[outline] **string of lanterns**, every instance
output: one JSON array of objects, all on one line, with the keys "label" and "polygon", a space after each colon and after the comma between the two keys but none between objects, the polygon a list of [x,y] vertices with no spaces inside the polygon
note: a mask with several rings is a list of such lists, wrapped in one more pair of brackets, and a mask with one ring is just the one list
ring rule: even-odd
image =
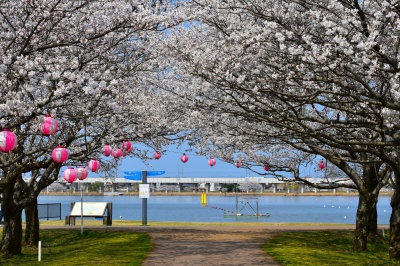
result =
[{"label": "string of lanterns", "polygon": [[[124,140],[122,143],[120,148],[116,147],[114,148],[107,144],[103,146],[101,153],[106,157],[113,156],[116,160],[122,156],[126,156],[135,150],[130,141]],[[7,153],[14,149],[17,145],[18,141],[16,135],[11,130],[4,128],[0,133],[0,151]],[[58,129],[58,121],[49,115],[40,118],[39,131],[45,136],[49,136],[55,134]],[[76,169],[72,167],[68,167],[62,174],[64,180],[70,183],[74,182],[77,178],[80,180],[86,179],[88,172],[83,166]],[[61,146],[57,146],[52,152],[52,159],[57,163],[61,164],[68,160],[69,153],[67,149]],[[93,172],[97,172],[100,168],[100,161],[93,159],[88,162],[88,168]],[[188,162],[189,158],[184,152],[180,159],[182,163]],[[154,155],[154,159],[158,160],[162,157],[162,153],[159,151],[155,151]],[[212,167],[216,165],[216,160],[212,157],[208,160],[208,164]],[[242,168],[242,164],[240,161],[236,161],[234,165],[238,168]],[[325,167],[323,160],[319,164],[319,169],[322,171]],[[264,165],[263,167],[265,171],[269,171],[270,169],[268,165]]]},{"label": "string of lanterns", "polygon": [[[134,149],[130,142],[125,140],[121,143],[121,148],[113,148],[109,145],[104,145],[102,149],[102,154],[107,157],[112,156],[117,159],[128,154],[134,150]],[[0,151],[4,152],[8,152],[15,148],[17,141],[17,139],[14,133],[8,129],[4,129],[0,133]],[[41,124],[39,128],[43,135],[49,136],[55,133],[58,129],[58,121],[54,119],[47,114],[43,119]],[[68,150],[61,146],[59,146],[54,149],[52,153],[52,157],[54,161],[61,164],[65,162],[68,158]],[[100,164],[96,159],[92,159],[88,164],[89,169],[93,172],[97,172],[100,166]],[[158,160],[161,158],[162,154],[159,150],[154,153],[154,159]],[[184,163],[188,162],[189,158],[184,152],[180,159]],[[212,157],[208,160],[208,164],[212,167],[216,164],[216,160]],[[241,168],[242,165],[240,161],[238,161],[234,163],[237,168]],[[263,166],[265,171],[269,171],[271,169],[266,165]],[[65,170],[71,173],[71,167]],[[67,178],[67,180],[71,180],[74,178]]]},{"label": "string of lanterns", "polygon": [[121,156],[125,157],[126,156],[130,153],[134,151],[134,148],[129,141],[124,141],[121,146],[121,148],[120,148],[117,147],[113,148],[109,145],[104,145],[102,149],[102,154],[107,157],[111,156],[117,159],[121,157]]},{"label": "string of lanterns", "polygon": [[[18,140],[14,132],[7,128],[4,128],[0,133],[0,151],[6,153],[10,152],[17,146]],[[44,117],[39,118],[39,125],[38,130],[45,136],[50,136],[56,133],[58,129],[58,121],[49,115],[45,115]],[[121,149],[117,148],[112,149],[110,145],[105,145],[102,149],[102,154],[106,156],[112,155],[114,158],[118,158],[122,156],[125,156],[134,150],[134,149],[130,141],[124,140],[121,145]],[[76,179],[83,180],[88,176],[88,170],[84,167],[73,168],[70,165],[62,174],[63,179],[69,183],[73,183]],[[61,164],[68,160],[69,155],[69,151],[65,148],[61,146],[57,146],[52,152],[51,156],[54,162]],[[88,162],[88,168],[93,172],[97,172],[100,168],[100,163],[97,159],[93,159]]]}]

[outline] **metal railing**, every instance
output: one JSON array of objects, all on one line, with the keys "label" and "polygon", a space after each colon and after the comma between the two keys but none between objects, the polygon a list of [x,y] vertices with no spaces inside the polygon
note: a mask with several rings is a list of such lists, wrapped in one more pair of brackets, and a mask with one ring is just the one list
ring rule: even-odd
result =
[{"label": "metal railing", "polygon": [[61,203],[49,203],[45,204],[38,204],[38,218],[41,219],[45,219],[49,220],[51,218],[57,218],[61,220]]}]

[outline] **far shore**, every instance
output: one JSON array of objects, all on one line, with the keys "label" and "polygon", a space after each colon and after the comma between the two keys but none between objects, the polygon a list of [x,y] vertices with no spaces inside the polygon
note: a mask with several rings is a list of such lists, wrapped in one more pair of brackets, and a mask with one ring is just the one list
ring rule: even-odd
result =
[{"label": "far shore", "polygon": [[[314,192],[294,193],[276,192],[278,193],[268,192],[262,192],[255,193],[251,192],[247,193],[243,192],[238,193],[230,192],[150,192],[150,196],[200,196],[201,194],[205,194],[208,196],[216,196],[235,197],[236,195],[240,197],[247,196],[255,197],[272,196],[288,196],[292,197],[301,196],[348,196],[350,197],[359,196],[358,191],[354,192]],[[94,192],[85,192],[85,191],[81,194],[89,196],[139,196],[137,192],[106,192],[102,193]],[[73,192],[67,191],[69,192],[41,192],[41,196],[49,195],[66,196],[78,196],[82,193],[79,191]],[[379,196],[392,196],[392,192],[382,192]]]}]

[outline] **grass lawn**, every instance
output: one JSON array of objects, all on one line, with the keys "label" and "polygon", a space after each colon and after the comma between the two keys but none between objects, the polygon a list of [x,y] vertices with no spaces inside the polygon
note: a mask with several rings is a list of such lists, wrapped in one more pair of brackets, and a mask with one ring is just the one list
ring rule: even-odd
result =
[{"label": "grass lawn", "polygon": [[23,249],[23,254],[16,256],[0,256],[0,263],[2,266],[9,265],[16,265],[20,266],[27,265],[64,265],[69,266],[74,265],[141,265],[142,260],[146,257],[152,248],[148,235],[144,233],[124,232],[120,232],[104,230],[92,230],[88,229],[84,231],[83,236],[79,230],[48,229],[46,230],[41,230],[42,253],[40,262],[38,262],[38,253],[37,249],[33,250]]},{"label": "grass lawn", "polygon": [[298,232],[289,232],[280,234],[274,239],[263,246],[264,251],[271,255],[280,263],[285,266],[312,265],[318,266],[327,265],[332,266],[336,265],[340,266],[347,265],[357,266],[384,265],[399,265],[397,262],[389,261],[388,248],[388,239],[369,244],[367,252],[356,252],[352,250],[353,231],[300,231]]},{"label": "grass lawn", "polygon": [[[38,249],[30,250],[24,247],[22,255],[14,256],[0,256],[0,265],[69,265],[141,265],[143,260],[153,248],[149,238],[147,234],[124,230],[120,231],[89,228],[93,226],[101,226],[101,221],[85,221],[84,235],[81,234],[80,227],[76,226],[76,230],[58,229],[64,221],[49,221],[41,222],[41,225],[46,225],[49,229],[42,229],[40,234],[42,245],[42,259],[38,262]],[[359,266],[366,265],[400,265],[388,260],[388,235],[384,239],[368,245],[369,250],[365,252],[358,252],[352,251],[353,232],[345,230],[329,231],[295,231],[281,233],[262,247],[264,251],[271,255],[280,263],[286,266],[313,265],[318,266],[351,265]],[[190,223],[168,222],[152,222],[151,226],[227,226],[232,224],[224,223]],[[114,221],[113,226],[140,226],[140,221]],[[246,223],[246,225],[259,226],[259,223]],[[242,222],[234,225],[241,226]]]}]

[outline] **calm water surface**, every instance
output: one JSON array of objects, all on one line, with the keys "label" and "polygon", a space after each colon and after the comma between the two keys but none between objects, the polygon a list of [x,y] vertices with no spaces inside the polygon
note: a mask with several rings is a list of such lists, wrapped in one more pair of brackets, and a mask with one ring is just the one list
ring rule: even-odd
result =
[{"label": "calm water surface", "polygon": [[[270,218],[223,218],[224,211],[232,212],[236,212],[236,201],[235,197],[214,196],[207,196],[207,207],[202,207],[201,202],[200,193],[195,196],[151,196],[148,200],[148,221],[182,221],[205,222],[226,222],[247,221],[252,222],[256,221],[277,222],[306,222],[355,224],[355,217],[357,209],[358,197],[334,196],[262,196],[255,198],[248,199],[242,196],[238,197],[239,205],[238,203],[239,210],[245,205],[241,213],[248,214],[252,211],[251,207],[256,210],[257,200],[259,213],[270,213]],[[142,220],[142,200],[136,196],[83,196],[83,202],[113,202],[113,220]],[[70,213],[70,202],[80,202],[80,196],[39,196],[38,201],[39,204],[48,203],[61,203],[62,219]],[[389,224],[390,212],[390,196],[381,196],[378,202],[378,224]]]}]

